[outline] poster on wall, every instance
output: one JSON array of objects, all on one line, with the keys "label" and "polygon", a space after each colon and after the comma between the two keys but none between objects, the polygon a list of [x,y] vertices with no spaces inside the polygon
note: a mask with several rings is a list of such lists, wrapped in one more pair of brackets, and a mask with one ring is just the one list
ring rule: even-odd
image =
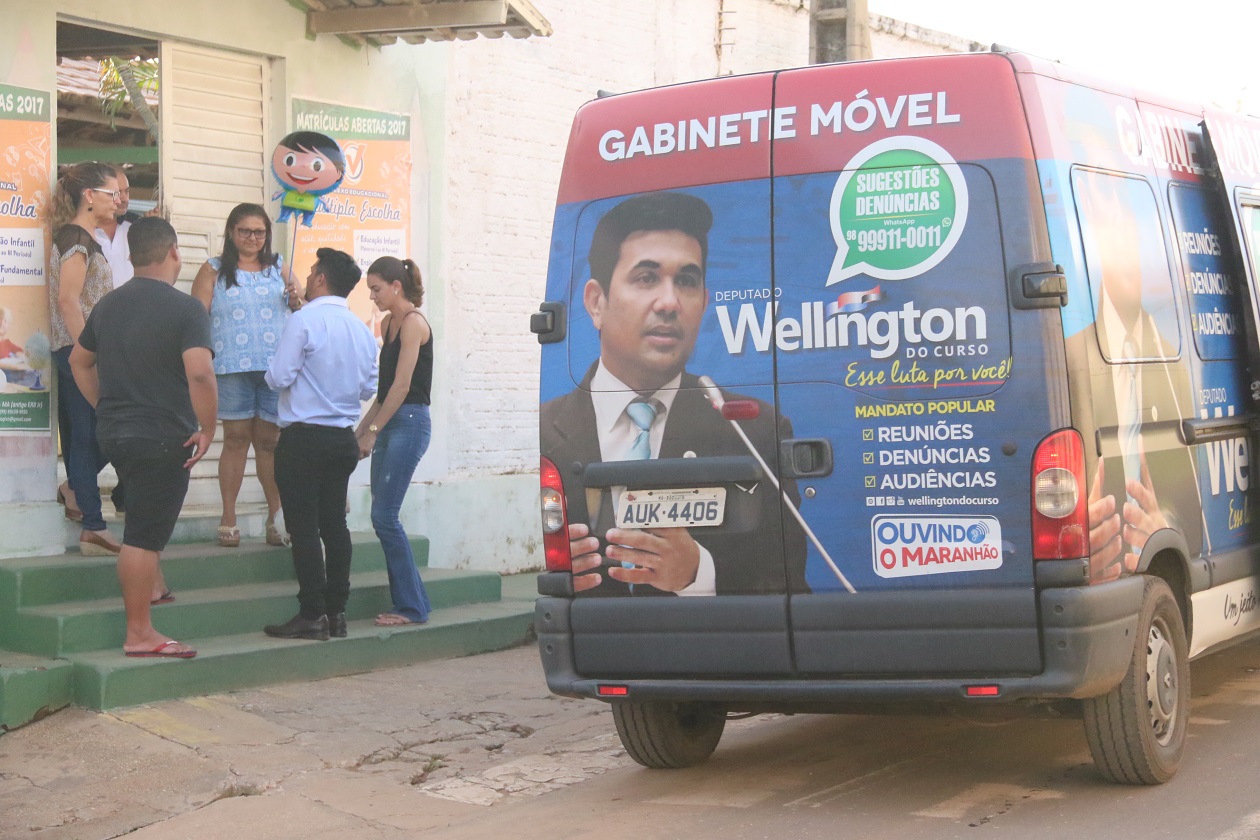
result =
[{"label": "poster on wall", "polygon": [[46,92],[0,84],[0,183],[0,432],[50,430],[51,349],[46,332],[48,309],[45,274],[47,255],[42,213],[51,181],[51,96]]},{"label": "poster on wall", "polygon": [[[318,132],[337,140],[345,157],[345,176],[336,190],[322,196],[322,205],[310,220],[310,226],[294,224],[288,236],[295,237],[293,264],[295,275],[303,281],[314,262],[317,249],[325,246],[350,253],[364,272],[380,256],[409,257],[411,159],[410,116],[301,99],[293,99],[293,130]],[[360,283],[349,298],[350,307],[379,335],[380,315],[370,301],[366,284]]]}]

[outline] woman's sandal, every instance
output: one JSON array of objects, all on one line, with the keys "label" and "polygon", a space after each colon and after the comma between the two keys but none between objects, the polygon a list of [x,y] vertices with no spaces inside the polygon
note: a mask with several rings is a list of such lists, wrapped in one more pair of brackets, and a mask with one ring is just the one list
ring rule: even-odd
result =
[{"label": "woman's sandal", "polygon": [[396,613],[389,612],[378,615],[374,622],[376,626],[388,627],[403,626],[407,626],[426,623],[426,621],[416,622]]},{"label": "woman's sandal", "polygon": [[239,528],[235,526],[219,526],[217,532],[217,544],[222,547],[238,547],[240,543],[240,535]]},{"label": "woman's sandal", "polygon": [[265,522],[266,538],[266,542],[268,545],[281,547],[289,545],[289,537],[278,529],[273,520]]},{"label": "woman's sandal", "polygon": [[70,507],[68,496],[62,486],[59,486],[57,490],[57,501],[63,506],[65,519],[75,522],[82,521],[83,517],[82,511],[76,507]]}]

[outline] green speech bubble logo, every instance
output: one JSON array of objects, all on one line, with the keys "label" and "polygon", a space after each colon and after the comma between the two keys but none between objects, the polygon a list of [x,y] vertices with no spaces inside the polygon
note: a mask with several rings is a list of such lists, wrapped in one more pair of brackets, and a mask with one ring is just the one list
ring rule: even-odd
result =
[{"label": "green speech bubble logo", "polygon": [[832,231],[838,250],[826,283],[827,287],[859,273],[879,279],[898,280],[917,276],[937,265],[952,249],[961,236],[967,214],[968,191],[960,168],[942,147],[921,137],[906,136],[883,139],[866,147],[851,160],[834,188],[830,209]]}]

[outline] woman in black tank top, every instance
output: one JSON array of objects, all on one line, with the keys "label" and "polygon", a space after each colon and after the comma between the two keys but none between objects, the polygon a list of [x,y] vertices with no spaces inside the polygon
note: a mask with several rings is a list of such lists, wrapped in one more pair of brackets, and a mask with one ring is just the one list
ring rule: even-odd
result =
[{"label": "woman in black tank top", "polygon": [[383,627],[426,622],[430,609],[428,597],[415,565],[410,543],[398,515],[415,470],[429,443],[431,431],[429,410],[433,357],[432,328],[418,308],[424,294],[420,273],[413,261],[382,256],[369,267],[366,280],[373,302],[386,315],[383,325],[377,396],[356,430],[361,457],[371,456],[372,523],[385,555],[393,605],[391,611],[379,615],[374,623]]}]

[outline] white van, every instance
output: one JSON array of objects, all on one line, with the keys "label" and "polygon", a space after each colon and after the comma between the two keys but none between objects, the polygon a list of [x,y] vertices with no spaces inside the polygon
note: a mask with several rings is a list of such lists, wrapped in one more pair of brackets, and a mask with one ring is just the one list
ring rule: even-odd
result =
[{"label": "white van", "polygon": [[683,767],[708,758],[730,713],[766,711],[840,712],[874,706],[1076,701],[1099,772],[1120,783],[1160,784],[1177,771],[1190,712],[1188,661],[1256,631],[1260,571],[1249,468],[1258,393],[1255,284],[1260,248],[1260,123],[1146,95],[1013,52],[847,63],[707,81],[604,98],[586,105],[574,120],[555,217],[546,300],[530,324],[542,344],[540,446],[546,572],[540,576],[536,623],[547,681],[554,693],[609,700],[625,749],[647,767]]}]

